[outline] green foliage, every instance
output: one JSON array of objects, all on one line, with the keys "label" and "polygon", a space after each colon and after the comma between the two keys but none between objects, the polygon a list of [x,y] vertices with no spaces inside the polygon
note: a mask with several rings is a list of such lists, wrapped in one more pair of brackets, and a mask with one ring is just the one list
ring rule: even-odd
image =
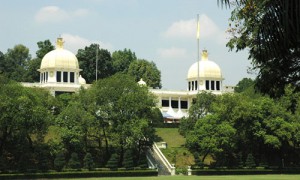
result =
[{"label": "green foliage", "polygon": [[203,91],[203,92],[198,93],[197,96],[189,110],[189,117],[187,118],[183,118],[181,121],[179,128],[179,132],[184,136],[186,136],[187,132],[189,132],[194,127],[196,123],[199,118],[203,117],[208,114],[211,113],[211,105],[216,99],[216,95],[215,95],[210,92]]},{"label": "green foliage", "polygon": [[195,165],[196,167],[203,168],[204,167],[204,163],[203,162],[200,158],[198,153],[196,153],[198,152],[194,153],[194,157]]},{"label": "green foliage", "polygon": [[143,79],[147,84],[147,86],[154,88],[160,88],[162,87],[161,82],[161,73],[157,68],[155,63],[154,62],[150,62],[146,60],[142,59],[137,59],[139,60],[133,61],[131,62],[128,69],[128,74],[134,77],[136,82],[137,82],[141,79]]},{"label": "green foliage", "polygon": [[71,156],[70,160],[69,158],[68,167],[70,167],[72,169],[77,169],[77,170],[81,168],[80,159],[79,161],[78,154],[76,153],[72,153]]},{"label": "green foliage", "polygon": [[124,154],[123,165],[126,169],[133,169],[134,165],[133,158],[133,154],[131,150],[126,150]]},{"label": "green foliage", "polygon": [[118,169],[119,160],[119,156],[116,154],[112,154],[109,160],[106,165],[106,167],[111,169],[112,170],[116,170],[117,167]]},{"label": "green foliage", "polygon": [[58,172],[62,171],[62,170],[66,164],[65,156],[63,152],[61,152],[57,154],[54,160],[54,167]]},{"label": "green foliage", "polygon": [[239,93],[243,92],[249,88],[253,88],[254,82],[251,78],[243,78],[243,79],[239,81],[237,85],[235,86],[234,91],[238,93]]},{"label": "green foliage", "polygon": [[102,49],[96,44],[92,44],[89,46],[87,46],[83,49],[79,49],[76,55],[77,58],[79,63],[80,68],[83,69],[82,74],[82,75],[85,79],[87,83],[91,83],[95,81],[96,79],[96,60],[98,61],[97,72],[97,78],[100,79],[105,78],[111,76],[114,72],[112,64],[112,60],[110,52],[108,50]]},{"label": "green foliage", "polygon": [[84,168],[88,169],[90,172],[95,166],[95,165],[93,161],[93,157],[92,157],[91,153],[86,153],[86,154],[83,161],[84,161]]},{"label": "green foliage", "polygon": [[253,168],[256,167],[255,160],[252,154],[250,154],[252,153],[248,154],[245,162],[245,166],[249,168]]},{"label": "green foliage", "polygon": [[[299,73],[298,72],[299,67],[300,49],[299,47],[300,35],[299,17],[300,4],[298,0],[282,1],[258,0],[246,0],[244,1],[236,1],[232,13],[229,33],[233,34],[227,45],[230,49],[235,49],[238,51],[246,49],[249,49],[249,58],[252,62],[253,68],[258,75],[256,79],[256,87],[263,93],[268,94],[273,97],[279,97],[284,94],[284,89],[287,84],[296,84],[298,88]],[[230,1],[223,0],[222,2],[230,3]]]},{"label": "green foliage", "polygon": [[148,161],[146,155],[146,153],[142,152],[140,155],[138,163],[138,167],[142,168],[143,169],[149,168],[148,167]]},{"label": "green foliage", "polygon": [[123,51],[121,50],[116,51],[112,53],[112,57],[113,65],[114,72],[121,72],[125,73],[127,72],[129,67],[132,62],[137,60],[137,58],[134,52],[133,53],[130,49],[126,49],[126,47]]},{"label": "green foliage", "polygon": [[11,49],[8,49],[4,56],[4,60],[3,57],[1,61],[0,61],[2,68],[0,69],[4,75],[12,80],[18,81],[19,82],[26,81],[28,77],[24,76],[26,74],[26,70],[28,67],[28,62],[31,58],[30,54],[29,53],[29,49],[23,45],[21,44],[19,44],[15,46]]}]

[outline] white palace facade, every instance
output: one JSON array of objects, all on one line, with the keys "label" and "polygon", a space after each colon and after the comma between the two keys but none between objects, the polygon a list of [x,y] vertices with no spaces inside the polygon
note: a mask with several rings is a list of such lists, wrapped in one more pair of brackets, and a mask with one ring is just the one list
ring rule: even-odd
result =
[{"label": "white palace facade", "polygon": [[[157,107],[161,110],[165,123],[177,123],[182,118],[188,116],[188,110],[199,92],[206,91],[216,94],[221,94],[227,92],[233,92],[233,86],[223,86],[223,81],[224,79],[220,67],[213,61],[209,60],[207,50],[202,51],[201,60],[200,60],[191,65],[187,73],[187,87],[186,91],[154,89],[149,89],[158,99]],[[85,79],[81,77],[80,72],[83,70],[79,68],[78,60],[75,55],[71,52],[63,48],[63,39],[58,37],[56,44],[56,49],[49,52],[43,57],[39,71],[40,73],[40,83],[23,83],[24,86],[33,87],[39,87],[48,89],[51,94],[55,96],[56,95],[67,92],[75,92],[79,90],[81,86],[87,89],[90,85],[86,83]],[[138,83],[141,85],[147,85],[142,79]]]}]

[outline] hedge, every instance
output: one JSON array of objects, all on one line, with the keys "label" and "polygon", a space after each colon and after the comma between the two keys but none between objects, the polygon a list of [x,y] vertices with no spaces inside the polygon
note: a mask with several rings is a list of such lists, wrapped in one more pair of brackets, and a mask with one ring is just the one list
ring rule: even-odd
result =
[{"label": "hedge", "polygon": [[154,176],[158,176],[158,172],[155,170],[134,170],[130,171],[87,171],[67,172],[60,172],[40,173],[34,173],[14,174],[0,174],[0,179],[31,179],[52,178],[78,178],[99,177],[137,177]]},{"label": "hedge", "polygon": [[300,169],[200,169],[196,170],[192,170],[192,175],[252,175],[269,174],[300,174]]}]

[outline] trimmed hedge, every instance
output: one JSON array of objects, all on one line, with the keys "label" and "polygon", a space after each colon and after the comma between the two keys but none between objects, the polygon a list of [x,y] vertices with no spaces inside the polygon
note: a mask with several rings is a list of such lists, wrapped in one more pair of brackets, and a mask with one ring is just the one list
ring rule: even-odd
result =
[{"label": "trimmed hedge", "polygon": [[196,170],[192,170],[192,175],[253,175],[270,174],[300,174],[300,169],[198,169]]},{"label": "trimmed hedge", "polygon": [[78,178],[99,177],[137,177],[154,176],[158,176],[158,172],[155,170],[134,170],[130,171],[88,171],[68,172],[62,172],[42,173],[34,173],[14,174],[0,174],[0,179],[31,179],[52,178]]}]

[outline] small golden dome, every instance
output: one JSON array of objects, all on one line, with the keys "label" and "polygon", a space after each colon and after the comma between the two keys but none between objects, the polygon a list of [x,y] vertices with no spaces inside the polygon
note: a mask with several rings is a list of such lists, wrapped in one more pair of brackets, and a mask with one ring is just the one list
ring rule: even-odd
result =
[{"label": "small golden dome", "polygon": [[45,69],[51,68],[52,69],[70,69],[75,70],[79,69],[79,66],[78,61],[75,55],[71,52],[67,50],[63,49],[63,43],[64,43],[62,38],[58,38],[57,41],[56,45],[56,49],[51,51],[44,56],[41,63],[40,70]]},{"label": "small golden dome", "polygon": [[[214,62],[209,60],[208,59],[208,54],[206,50],[204,50],[202,54],[202,58],[200,62],[199,60],[199,78],[212,79],[210,78],[217,79],[222,79],[222,75],[220,67]],[[196,62],[189,68],[188,72],[187,79],[197,79],[198,77],[198,62]]]}]

